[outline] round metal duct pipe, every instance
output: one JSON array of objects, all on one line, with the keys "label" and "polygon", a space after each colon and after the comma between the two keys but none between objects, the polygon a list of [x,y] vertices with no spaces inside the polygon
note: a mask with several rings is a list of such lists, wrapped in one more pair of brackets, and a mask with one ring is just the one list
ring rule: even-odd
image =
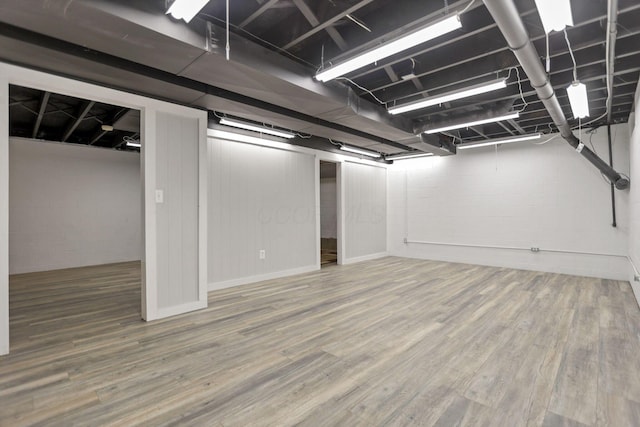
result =
[{"label": "round metal duct pipe", "polygon": [[620,190],[628,188],[630,182],[611,167],[587,147],[583,145],[577,137],[573,134],[542,64],[538,54],[529,37],[515,5],[512,0],[483,0],[486,6],[529,79],[531,84],[563,137],[571,146],[575,148],[590,162],[597,168]]}]

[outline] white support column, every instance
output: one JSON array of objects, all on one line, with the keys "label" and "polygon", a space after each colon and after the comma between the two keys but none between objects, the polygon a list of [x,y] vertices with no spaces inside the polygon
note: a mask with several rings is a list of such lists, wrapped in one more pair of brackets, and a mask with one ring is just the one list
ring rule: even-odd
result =
[{"label": "white support column", "polygon": [[336,164],[336,180],[337,202],[337,263],[340,265],[344,264],[345,254],[345,225],[346,221],[345,214],[344,181],[343,177],[344,169],[344,162],[340,162]]},{"label": "white support column", "polygon": [[321,185],[320,170],[320,161],[319,156],[316,155],[314,165],[315,169],[314,173],[315,191],[315,220],[316,230],[315,234],[316,250],[316,266],[319,270],[321,267],[321,241],[322,237],[321,232],[321,206],[320,189]]},{"label": "white support column", "polygon": [[9,89],[8,78],[4,73],[0,72],[0,355],[9,354],[9,348],[9,267],[8,263],[9,259],[9,236],[8,232],[9,222],[9,98],[8,94]]},{"label": "white support column", "polygon": [[143,201],[144,249],[142,260],[142,271],[143,275],[142,286],[142,319],[149,321],[157,318],[157,230],[155,193],[156,185],[156,148],[154,143],[156,139],[156,111],[150,108],[144,108],[141,112],[141,149]]},{"label": "white support column", "polygon": [[199,255],[198,262],[198,275],[199,297],[199,301],[208,301],[208,202],[208,161],[207,134],[208,120],[206,113],[198,120],[199,130],[199,151],[198,204],[198,251]]}]

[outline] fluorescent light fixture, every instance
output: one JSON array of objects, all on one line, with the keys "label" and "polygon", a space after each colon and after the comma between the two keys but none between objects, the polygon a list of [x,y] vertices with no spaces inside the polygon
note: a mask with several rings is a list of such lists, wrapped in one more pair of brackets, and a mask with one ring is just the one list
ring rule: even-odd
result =
[{"label": "fluorescent light fixture", "polygon": [[424,133],[431,134],[451,130],[469,127],[506,120],[518,118],[519,116],[519,112],[514,112],[506,115],[495,117],[464,123],[426,130]]},{"label": "fluorescent light fixture", "polygon": [[380,158],[382,154],[375,152],[359,148],[346,145],[341,145],[340,148],[341,150],[357,154],[359,154],[375,158]]},{"label": "fluorescent light fixture", "polygon": [[101,130],[105,132],[110,132],[114,130],[114,127],[111,125],[102,124],[101,126]]},{"label": "fluorescent light fixture", "polygon": [[433,156],[433,153],[426,153],[422,152],[424,153],[411,153],[399,154],[387,156],[385,156],[385,160],[398,160],[411,159],[416,158]]},{"label": "fluorescent light fixture", "polygon": [[141,143],[139,142],[131,141],[127,141],[126,144],[127,147],[139,148],[141,147]]},{"label": "fluorescent light fixture", "polygon": [[183,20],[187,23],[191,21],[200,10],[207,4],[209,0],[175,0],[171,5],[167,11],[167,14],[171,14],[174,18]]},{"label": "fluorescent light fixture", "polygon": [[434,22],[425,27],[389,42],[383,44],[378,47],[363,53],[343,62],[317,73],[315,77],[318,81],[325,82],[346,74],[382,59],[408,49],[455,30],[461,28],[460,17],[456,14]]},{"label": "fluorescent light fixture", "polygon": [[485,93],[507,87],[506,78],[503,78],[492,81],[478,84],[465,88],[430,97],[413,102],[389,108],[388,111],[391,114],[397,114],[420,109],[435,105],[480,94]]},{"label": "fluorescent light fixture", "polygon": [[534,0],[543,25],[545,32],[549,33],[552,31],[562,31],[567,26],[573,26],[573,22],[571,8],[570,0]]},{"label": "fluorescent light fixture", "polygon": [[290,150],[293,146],[280,140],[273,139],[269,136],[260,136],[260,137],[248,135],[243,133],[230,132],[219,128],[207,128],[207,137],[212,138],[256,145],[265,146],[273,148]]},{"label": "fluorescent light fixture", "polygon": [[542,134],[536,133],[534,134],[530,134],[518,136],[487,140],[483,141],[467,143],[456,145],[457,149],[465,149],[496,145],[512,143],[521,142],[540,139]]},{"label": "fluorescent light fixture", "polygon": [[567,88],[567,92],[572,110],[574,118],[583,118],[589,116],[589,107],[587,91],[586,86],[582,83],[575,81]]},{"label": "fluorescent light fixture", "polygon": [[225,118],[219,120],[219,124],[233,127],[252,131],[267,134],[289,139],[295,137],[295,134],[293,133],[271,128],[269,128],[241,121]]}]

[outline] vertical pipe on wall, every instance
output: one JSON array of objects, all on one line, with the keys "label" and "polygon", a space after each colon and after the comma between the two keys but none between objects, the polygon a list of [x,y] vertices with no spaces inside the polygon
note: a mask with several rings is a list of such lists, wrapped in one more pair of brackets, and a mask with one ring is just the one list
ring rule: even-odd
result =
[{"label": "vertical pipe on wall", "polygon": [[7,75],[0,74],[0,187],[0,355],[9,354],[9,266],[8,262],[9,254],[9,176],[9,87]]},{"label": "vertical pipe on wall", "polygon": [[[611,182],[610,185],[611,196],[612,212],[612,226],[617,227],[616,217],[615,194],[615,187],[613,182]],[[608,144],[609,156],[609,164],[613,170],[612,140],[611,137],[611,129],[610,125],[607,125]]]}]

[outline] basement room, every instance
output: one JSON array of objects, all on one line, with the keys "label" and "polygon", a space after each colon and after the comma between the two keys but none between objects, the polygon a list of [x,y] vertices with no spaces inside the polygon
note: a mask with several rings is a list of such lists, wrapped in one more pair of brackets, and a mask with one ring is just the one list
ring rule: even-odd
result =
[{"label": "basement room", "polygon": [[640,88],[640,2],[633,0],[25,0],[0,2],[0,426],[439,426],[638,426],[640,418],[640,157]]}]

